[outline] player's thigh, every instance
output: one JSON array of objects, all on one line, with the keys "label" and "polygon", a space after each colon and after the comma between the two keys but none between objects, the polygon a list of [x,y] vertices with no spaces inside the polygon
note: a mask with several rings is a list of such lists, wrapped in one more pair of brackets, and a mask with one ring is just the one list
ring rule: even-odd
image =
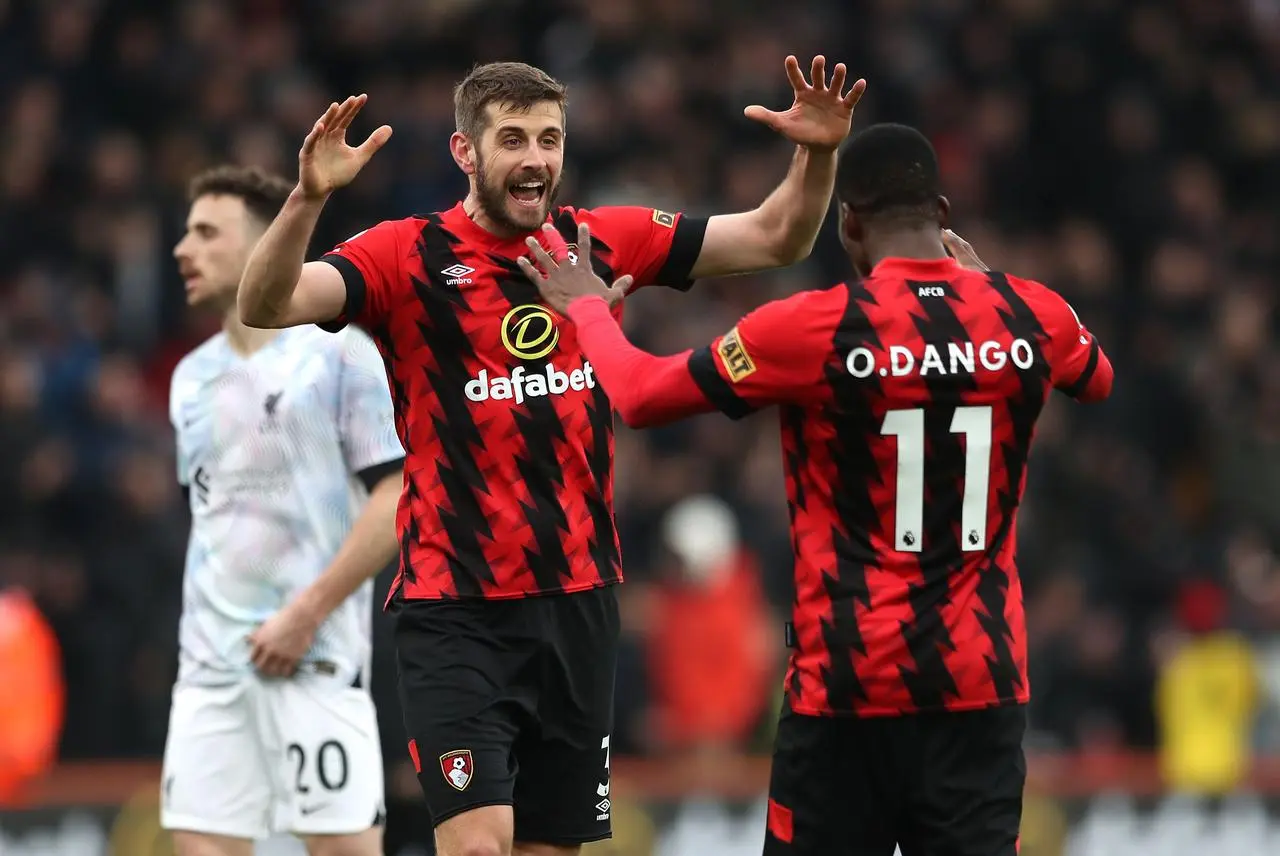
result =
[{"label": "player's thigh", "polygon": [[607,723],[583,733],[589,743],[572,744],[529,740],[517,744],[515,753],[518,772],[514,792],[514,841],[520,845],[575,849],[582,844],[611,838],[612,805],[608,764]]},{"label": "player's thigh", "polygon": [[1026,772],[1023,742],[1026,726],[1026,711],[1020,704],[978,711],[929,714],[920,716],[919,758],[909,813],[901,847],[903,856],[1016,856]]},{"label": "player's thigh", "polygon": [[[320,677],[308,677],[276,682],[267,688],[280,791],[273,828],[300,836],[338,836],[369,840],[368,831],[381,825],[385,814],[383,766],[375,706],[367,691]],[[352,853],[377,851],[339,850]]]},{"label": "player's thigh", "polygon": [[272,795],[271,774],[259,742],[249,683],[221,687],[179,686],[174,690],[162,771],[161,822],[164,829],[251,840],[270,832]]},{"label": "player's thigh", "polygon": [[249,839],[182,831],[173,831],[172,836],[175,856],[254,856],[255,850],[254,842]]},{"label": "player's thigh", "polygon": [[891,766],[894,746],[891,722],[801,715],[784,708],[776,735],[769,789],[764,856],[894,856],[898,795]]},{"label": "player's thigh", "polygon": [[396,617],[396,638],[401,706],[412,760],[439,836],[446,822],[452,832],[492,828],[491,816],[505,816],[503,812],[485,812],[464,822],[449,823],[456,817],[482,807],[511,806],[516,775],[513,747],[519,734],[531,723],[533,659],[537,649],[536,634],[526,620],[527,601],[489,602],[477,600],[415,604],[404,607]]},{"label": "player's thigh", "polygon": [[514,748],[517,772],[514,794],[514,835],[517,843],[567,849],[611,837],[610,744],[619,631],[618,605],[614,586],[544,599],[539,605],[544,640],[535,726],[521,735]]}]

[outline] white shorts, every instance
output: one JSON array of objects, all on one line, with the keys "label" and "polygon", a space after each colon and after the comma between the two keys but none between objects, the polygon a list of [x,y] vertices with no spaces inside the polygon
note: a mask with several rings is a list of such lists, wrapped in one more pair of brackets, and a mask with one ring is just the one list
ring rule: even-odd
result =
[{"label": "white shorts", "polygon": [[232,686],[179,685],[174,689],[162,778],[161,817],[162,828],[261,840],[277,832],[303,835],[356,834],[382,822],[384,811],[383,765],[375,709],[369,694],[328,677],[301,675],[285,681],[252,676]]}]

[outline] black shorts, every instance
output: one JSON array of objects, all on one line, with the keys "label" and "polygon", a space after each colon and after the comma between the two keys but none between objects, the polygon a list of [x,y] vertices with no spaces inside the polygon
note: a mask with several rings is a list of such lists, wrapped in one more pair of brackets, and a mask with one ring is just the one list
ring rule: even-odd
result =
[{"label": "black shorts", "polygon": [[1025,707],[1016,705],[964,712],[868,718],[804,716],[784,709],[776,740],[770,787],[765,856],[893,856],[896,844],[904,856],[1016,856],[1026,770],[1022,742],[1026,726]]},{"label": "black shorts", "polygon": [[396,632],[400,695],[411,755],[435,825],[467,810],[487,805],[513,805],[515,841],[570,846],[611,837],[609,742],[620,625],[615,588],[608,586],[583,592],[504,600],[471,600],[406,602],[397,609]]}]

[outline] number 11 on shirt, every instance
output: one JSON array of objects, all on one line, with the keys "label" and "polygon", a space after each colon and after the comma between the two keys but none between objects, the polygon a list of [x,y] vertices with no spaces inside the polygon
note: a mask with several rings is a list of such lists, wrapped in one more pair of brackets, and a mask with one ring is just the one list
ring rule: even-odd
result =
[{"label": "number 11 on shirt", "polygon": [[[925,411],[921,408],[888,411],[882,424],[881,435],[897,437],[897,466],[895,520],[895,549],[901,552],[920,552],[922,548],[924,501]],[[965,459],[964,486],[961,510],[961,544],[963,552],[979,552],[985,549],[992,435],[992,408],[988,406],[956,407],[949,431],[965,436]]]}]

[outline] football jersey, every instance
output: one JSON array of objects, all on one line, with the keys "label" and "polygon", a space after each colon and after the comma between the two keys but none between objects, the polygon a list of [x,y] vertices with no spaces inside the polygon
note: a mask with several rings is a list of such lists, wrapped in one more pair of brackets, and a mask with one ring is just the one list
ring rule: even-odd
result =
[{"label": "football jersey", "polygon": [[1054,388],[1083,401],[1105,397],[1111,389],[1112,369],[1096,340],[1061,297],[1041,284],[1000,273],[967,271],[952,260],[885,259],[867,279],[774,302],[748,315],[729,333],[689,357],[689,370],[707,397],[728,415],[741,417],[764,404],[781,403],[782,444],[796,555],[796,599],[788,693],[793,710],[810,714],[890,715],[923,711],[974,709],[1029,700],[1025,616],[1016,560],[1016,524],[1036,422]]},{"label": "football jersey", "polygon": [[[518,268],[517,259],[529,253],[524,236],[497,237],[473,222],[460,204],[448,211],[379,224],[343,243],[323,258],[342,273],[348,293],[344,315],[326,330],[351,322],[367,329],[383,354],[392,387],[398,430],[406,452],[406,485],[397,517],[402,547],[400,575],[390,594],[410,601],[467,597],[510,598],[580,591],[621,581],[621,564],[613,510],[613,416],[611,404],[578,346],[574,327],[544,305],[536,288]],[[573,251],[579,222],[591,226],[593,267],[607,282],[625,273],[633,275],[637,286],[659,284],[684,289],[701,248],[707,221],[640,207],[609,207],[592,210],[556,208],[549,218]]]},{"label": "football jersey", "polygon": [[[248,635],[323,573],[347,536],[368,495],[356,474],[404,457],[394,429],[390,396],[379,353],[366,335],[353,329],[334,336],[312,327],[285,330],[247,358],[234,351],[220,332],[180,361],[171,381],[170,415],[176,433],[178,479],[188,493],[192,524],[186,561],[180,635],[180,682],[227,682],[250,669]],[[367,582],[324,621],[304,662],[325,663],[344,674],[357,675],[365,668],[370,652],[372,582]]]},{"label": "football jersey", "polygon": [[952,260],[885,259],[866,278],[763,305],[707,347],[668,357],[653,357],[629,344],[599,297],[576,300],[569,310],[583,347],[630,425],[656,425],[715,409],[737,419],[767,405],[778,405],[790,513],[796,586],[787,692],[790,708],[801,714],[878,716],[973,709],[1028,701],[1026,622],[1016,561],[1016,525],[1037,418],[1054,388],[1083,402],[1107,397],[1114,370],[1096,340],[1061,297],[1039,283],[998,273],[963,270]]}]

